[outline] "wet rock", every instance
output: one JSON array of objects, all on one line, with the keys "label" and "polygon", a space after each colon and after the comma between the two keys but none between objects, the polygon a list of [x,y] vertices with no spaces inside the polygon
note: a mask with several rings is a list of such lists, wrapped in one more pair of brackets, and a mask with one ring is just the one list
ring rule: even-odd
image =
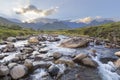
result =
[{"label": "wet rock", "polygon": [[16,51],[16,49],[14,45],[15,44],[10,43],[9,42],[6,46],[1,49],[1,51],[5,53],[8,52],[12,52]]},{"label": "wet rock", "polygon": [[0,41],[0,45],[4,45],[8,43],[7,41]]},{"label": "wet rock", "polygon": [[0,55],[0,59],[3,59],[5,56],[6,55]]},{"label": "wet rock", "polygon": [[54,65],[51,65],[48,70],[49,73],[51,77],[53,77],[55,80],[60,70],[59,68]]},{"label": "wet rock", "polygon": [[27,59],[26,59],[24,63],[24,64],[29,70],[33,70],[33,64],[31,60]]},{"label": "wet rock", "polygon": [[48,39],[49,42],[53,42],[60,41],[60,38],[52,37]]},{"label": "wet rock", "polygon": [[68,70],[67,69],[67,73],[66,71],[65,73],[61,78],[60,80],[102,80],[99,73],[98,74],[98,70],[96,69],[83,66],[78,67],[80,66],[72,68]]},{"label": "wet rock", "polygon": [[81,60],[83,61],[81,63],[86,66],[93,67],[97,68],[98,66],[97,62],[96,62],[89,58],[85,58]]},{"label": "wet rock", "polygon": [[62,58],[62,54],[58,52],[54,52],[56,53],[53,53],[53,57],[55,60],[60,58],[61,56]]},{"label": "wet rock", "polygon": [[38,44],[39,42],[39,41],[37,37],[30,37],[28,40],[29,43],[32,44]]},{"label": "wet rock", "polygon": [[45,48],[43,48],[38,51],[41,53],[47,53],[49,49]]},{"label": "wet rock", "polygon": [[115,55],[119,57],[120,57],[120,51],[116,52],[115,51]]},{"label": "wet rock", "polygon": [[21,52],[27,54],[29,54],[33,52],[35,50],[33,48],[29,47],[23,47],[25,48],[21,49]]},{"label": "wet rock", "polygon": [[114,62],[115,67],[120,68],[120,59],[119,59]]},{"label": "wet rock", "polygon": [[82,53],[77,55],[75,56],[77,57],[73,58],[73,61],[77,63],[82,62],[80,61],[88,56],[89,55],[85,54]]},{"label": "wet rock", "polygon": [[17,65],[17,63],[9,63],[8,65],[9,69],[13,69],[12,68]]},{"label": "wet rock", "polygon": [[34,61],[39,61],[43,60],[43,55],[39,54],[41,55],[37,55],[34,57]]},{"label": "wet rock", "polygon": [[7,66],[1,65],[0,66],[0,76],[5,76],[9,74],[9,70]]},{"label": "wet rock", "polygon": [[15,57],[10,60],[12,62],[18,62],[19,61],[19,57]]},{"label": "wet rock", "polygon": [[94,42],[95,45],[102,45],[103,43],[102,44],[103,40],[97,39],[95,39]]},{"label": "wet rock", "polygon": [[14,37],[8,37],[7,40],[9,42],[16,42],[18,40]]},{"label": "wet rock", "polygon": [[18,60],[25,60],[26,59],[26,55],[22,54],[16,54],[15,57],[18,58],[20,59]]},{"label": "wet rock", "polygon": [[14,66],[10,71],[10,75],[11,75],[13,79],[18,79],[24,77],[28,72],[27,68],[23,65],[16,65],[18,66]]},{"label": "wet rock", "polygon": [[25,40],[29,37],[27,36],[17,36],[16,39],[19,40]]},{"label": "wet rock", "polygon": [[39,35],[38,38],[39,41],[46,41],[47,39],[45,36]]},{"label": "wet rock", "polygon": [[84,40],[80,38],[71,38],[73,39],[69,39],[65,41],[60,44],[61,47],[73,48],[77,48],[86,47],[88,46],[88,41],[84,39]]},{"label": "wet rock", "polygon": [[68,67],[72,67],[71,68],[75,67],[75,63],[71,60],[63,59],[62,58],[57,60],[56,59],[55,64],[64,64]]},{"label": "wet rock", "polygon": [[41,68],[49,68],[51,65],[51,63],[40,61],[37,61],[33,62],[34,69]]},{"label": "wet rock", "polygon": [[117,58],[107,57],[103,57],[105,58],[100,58],[100,60],[102,63],[106,63],[106,64],[110,61],[114,62],[115,60],[116,62]]}]

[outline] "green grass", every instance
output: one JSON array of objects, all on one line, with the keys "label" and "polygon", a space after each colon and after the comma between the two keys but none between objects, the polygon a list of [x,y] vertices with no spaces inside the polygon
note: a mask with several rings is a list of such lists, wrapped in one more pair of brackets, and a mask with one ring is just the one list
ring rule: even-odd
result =
[{"label": "green grass", "polygon": [[41,34],[39,33],[48,34],[59,34],[71,36],[85,36],[98,37],[106,39],[113,40],[115,38],[118,40],[120,40],[120,22],[112,22],[114,23],[110,23],[98,26],[93,26],[81,28],[74,29],[68,30],[58,30],[50,31],[46,30],[45,32],[45,30],[37,31],[30,29],[25,29],[20,27],[16,25],[10,26],[0,26],[0,39],[4,39],[10,36],[22,36],[34,34]]},{"label": "green grass", "polygon": [[114,23],[110,23],[98,26],[93,26],[81,28],[74,29],[68,30],[63,30],[49,31],[43,31],[44,33],[51,34],[60,34],[74,36],[85,36],[98,37],[106,39],[110,39],[114,37],[118,39],[120,39],[120,22],[112,22]]},{"label": "green grass", "polygon": [[30,29],[24,29],[18,26],[14,26],[10,27],[6,26],[0,26],[0,39],[6,39],[7,37],[14,36],[12,37],[19,36],[23,36],[35,34],[38,34],[40,32]]}]

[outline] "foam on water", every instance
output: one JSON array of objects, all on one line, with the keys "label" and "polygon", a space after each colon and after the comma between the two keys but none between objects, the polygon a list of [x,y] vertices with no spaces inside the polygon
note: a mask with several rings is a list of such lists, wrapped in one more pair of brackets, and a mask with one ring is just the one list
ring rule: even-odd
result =
[{"label": "foam on water", "polygon": [[103,80],[120,80],[120,75],[119,75],[115,72],[114,72],[116,68],[115,67],[113,63],[111,62],[107,62],[109,63],[105,64],[99,61],[99,59],[97,57],[92,59],[94,60],[98,63],[99,67],[98,66],[99,72]]},{"label": "foam on water", "polygon": [[47,71],[46,73],[45,69],[38,69],[34,72],[37,73],[31,76],[35,79],[32,80],[43,80],[42,76],[46,75]]}]

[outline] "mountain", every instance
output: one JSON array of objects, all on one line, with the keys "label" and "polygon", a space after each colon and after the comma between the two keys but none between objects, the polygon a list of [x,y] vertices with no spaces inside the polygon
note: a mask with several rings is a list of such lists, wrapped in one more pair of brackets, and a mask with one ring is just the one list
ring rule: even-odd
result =
[{"label": "mountain", "polygon": [[17,24],[5,18],[1,17],[0,18],[0,25],[12,25]]},{"label": "mountain", "polygon": [[12,18],[8,18],[9,21],[17,23],[21,23],[21,21],[17,19]]},{"label": "mountain", "polygon": [[63,21],[63,23],[64,23],[70,27],[73,28],[78,28],[90,26],[95,26],[108,23],[115,22],[114,20],[105,19],[101,20],[94,19],[96,20],[92,20],[88,23],[80,22],[71,22],[70,20],[68,21]]},{"label": "mountain", "polygon": [[56,22],[52,23],[48,23],[44,25],[39,28],[41,30],[52,30],[65,29],[70,29],[70,27],[62,22]]},{"label": "mountain", "polygon": [[89,23],[88,20],[86,24],[85,21],[81,21],[81,19],[76,21],[74,20],[75,21],[67,20],[60,20],[56,19],[42,18],[36,19],[33,21],[29,23],[25,22],[26,23],[22,23],[20,20],[14,19],[9,19],[11,18],[8,19],[0,17],[0,25],[18,25],[22,27],[35,29],[38,30],[38,29],[43,30],[49,30],[64,29],[71,29],[84,27],[89,26],[95,26],[107,23],[114,22],[114,20],[110,19],[103,18],[101,19],[90,19]]}]

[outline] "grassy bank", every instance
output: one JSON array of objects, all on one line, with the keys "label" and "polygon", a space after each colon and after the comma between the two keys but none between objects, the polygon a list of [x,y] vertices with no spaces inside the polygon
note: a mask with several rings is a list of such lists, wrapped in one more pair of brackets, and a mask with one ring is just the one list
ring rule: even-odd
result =
[{"label": "grassy bank", "polygon": [[40,32],[30,29],[25,29],[21,27],[17,26],[0,26],[0,39],[6,39],[7,37],[14,36],[24,36],[34,34],[38,34]]},{"label": "grassy bank", "polygon": [[66,35],[77,36],[81,36],[81,35],[85,36],[98,37],[106,39],[110,38],[114,38],[112,37],[119,39],[120,39],[120,22],[114,22],[116,23],[111,23],[98,26],[93,26],[81,28],[68,30],[63,30],[49,31],[44,31],[44,33],[46,33],[51,34],[49,33],[54,34],[61,34]]}]

